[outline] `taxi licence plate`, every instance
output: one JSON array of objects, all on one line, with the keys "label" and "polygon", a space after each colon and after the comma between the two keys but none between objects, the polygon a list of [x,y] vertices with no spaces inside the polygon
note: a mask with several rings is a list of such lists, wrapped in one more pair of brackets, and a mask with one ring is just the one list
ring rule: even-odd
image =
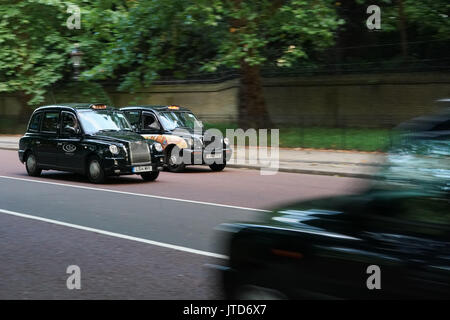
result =
[{"label": "taxi licence plate", "polygon": [[222,154],[207,154],[206,157],[208,159],[218,159],[222,158]]},{"label": "taxi licence plate", "polygon": [[139,167],[134,167],[132,168],[132,172],[135,173],[148,172],[152,171],[152,166],[137,166]]}]

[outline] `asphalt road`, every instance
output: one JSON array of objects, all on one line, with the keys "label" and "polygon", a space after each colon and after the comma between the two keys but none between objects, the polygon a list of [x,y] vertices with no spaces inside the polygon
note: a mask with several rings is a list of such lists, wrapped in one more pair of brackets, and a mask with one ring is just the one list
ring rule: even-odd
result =
[{"label": "asphalt road", "polygon": [[[157,181],[148,183],[135,176],[114,178],[102,185],[91,185],[84,176],[50,171],[37,178],[29,178],[15,151],[0,150],[0,299],[79,299],[221,299],[221,291],[215,276],[202,266],[206,263],[226,264],[223,239],[218,238],[213,229],[220,223],[235,221],[256,221],[268,213],[264,210],[286,203],[308,198],[355,192],[366,186],[366,181],[360,179],[285,173],[262,177],[257,170],[230,169],[217,173],[212,172],[206,167],[197,167],[180,174],[162,172]],[[77,264],[81,269],[82,289],[69,291],[66,286],[66,267]]]}]

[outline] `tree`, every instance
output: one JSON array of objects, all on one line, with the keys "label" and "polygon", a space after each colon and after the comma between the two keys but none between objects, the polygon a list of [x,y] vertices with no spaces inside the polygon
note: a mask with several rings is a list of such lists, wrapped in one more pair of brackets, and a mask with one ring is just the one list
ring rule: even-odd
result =
[{"label": "tree", "polygon": [[0,93],[7,92],[19,93],[24,105],[42,102],[47,87],[62,78],[63,70],[67,63],[67,40],[62,29],[64,18],[62,5],[59,1],[43,0],[15,1],[1,0],[0,11]]},{"label": "tree", "polygon": [[117,24],[114,30],[115,42],[109,44],[102,56],[101,63],[83,75],[88,78],[105,79],[121,76],[120,90],[134,90],[142,86],[146,86],[162,75],[174,70],[181,75],[190,70],[215,72],[224,68],[238,69],[241,73],[240,102],[239,106],[241,125],[245,127],[268,127],[270,122],[263,95],[261,76],[261,66],[270,65],[281,67],[290,67],[295,60],[308,58],[306,47],[321,49],[333,44],[334,31],[343,21],[336,16],[333,1],[283,0],[176,0],[170,1],[138,1],[130,9],[126,17]]},{"label": "tree", "polygon": [[[122,5],[125,1],[105,0],[95,1],[77,0],[65,3],[57,0],[32,0],[22,1],[0,0],[0,93],[14,93],[20,97],[23,107],[22,117],[26,118],[31,110],[25,106],[35,105],[43,102],[46,94],[53,85],[63,85],[63,91],[68,91],[76,86],[78,94],[82,90],[91,96],[93,91],[99,92],[98,85],[82,83],[72,83],[72,67],[69,54],[73,47],[74,43],[80,42],[82,47],[86,50],[83,63],[92,66],[99,62],[99,51],[105,41],[114,41],[105,30],[117,20],[117,15],[125,10]],[[67,10],[69,4],[76,4],[81,8],[83,21],[80,30],[70,30],[67,26],[66,22],[70,15]],[[75,101],[80,95],[72,96]]]},{"label": "tree", "polygon": [[290,67],[295,60],[308,58],[306,47],[312,47],[317,51],[333,44],[334,32],[338,26],[343,23],[337,16],[331,1],[306,1],[302,0],[282,1],[257,0],[251,1],[233,0],[225,1],[217,0],[213,2],[204,0],[189,8],[195,17],[205,25],[214,37],[220,39],[216,56],[203,66],[204,70],[214,71],[221,66],[238,69],[241,73],[240,100],[239,109],[241,125],[245,127],[266,127],[271,125],[263,94],[261,74],[261,66]]},{"label": "tree", "polygon": [[[382,14],[382,26],[381,30],[388,33],[398,33],[398,37],[402,56],[404,61],[410,59],[415,53],[410,51],[409,44],[409,38],[414,39],[426,39],[430,41],[448,40],[448,35],[450,32],[450,22],[449,18],[450,12],[450,3],[446,0],[424,0],[420,1],[410,0],[378,0]],[[366,6],[373,3],[373,1],[359,0],[355,0],[361,5]]]},{"label": "tree", "polygon": [[[197,70],[202,66],[201,61],[213,53],[214,49],[211,45],[211,38],[200,26],[187,23],[185,14],[188,6],[193,3],[185,0],[161,1],[142,1],[130,4],[126,13],[122,13],[115,21],[108,25],[107,31],[100,33],[108,35],[103,37],[106,41],[102,42],[103,47],[97,51],[100,62],[82,75],[86,79],[104,80],[111,79],[120,79],[119,90],[133,92],[144,86],[149,86],[154,80],[166,75],[182,78],[189,72]],[[96,21],[91,10],[88,20]],[[97,33],[98,28],[94,25],[93,30]]]}]

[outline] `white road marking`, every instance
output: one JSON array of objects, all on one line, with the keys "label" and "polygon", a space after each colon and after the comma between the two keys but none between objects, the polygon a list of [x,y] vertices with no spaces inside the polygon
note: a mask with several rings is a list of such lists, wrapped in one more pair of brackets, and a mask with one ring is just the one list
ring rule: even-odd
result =
[{"label": "white road marking", "polygon": [[113,237],[144,243],[152,245],[171,249],[190,253],[205,256],[221,259],[229,259],[229,257],[224,255],[190,248],[160,242],[147,239],[130,236],[99,229],[92,228],[74,224],[64,222],[56,220],[44,218],[22,213],[1,209],[0,208],[0,213],[2,213],[14,216],[45,222],[63,226],[72,228],[96,233]]},{"label": "white road marking", "polygon": [[184,199],[174,198],[162,196],[143,194],[116,190],[110,189],[98,188],[76,185],[61,183],[57,183],[53,182],[30,179],[13,177],[7,176],[0,176],[0,178],[31,182],[35,183],[39,183],[60,186],[89,190],[115,193],[134,196],[145,197],[159,199],[174,201],[190,203],[204,205],[220,207],[236,209],[242,210],[262,212],[272,212],[269,210],[259,209],[244,207],[229,205],[214,203]]}]

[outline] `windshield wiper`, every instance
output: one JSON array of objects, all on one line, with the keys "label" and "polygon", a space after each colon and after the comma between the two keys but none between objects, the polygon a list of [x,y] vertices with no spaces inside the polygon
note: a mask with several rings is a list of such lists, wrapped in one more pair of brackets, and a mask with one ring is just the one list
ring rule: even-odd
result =
[{"label": "windshield wiper", "polygon": [[97,133],[102,132],[116,132],[121,130],[111,129],[103,129],[98,131],[97,132]]}]

